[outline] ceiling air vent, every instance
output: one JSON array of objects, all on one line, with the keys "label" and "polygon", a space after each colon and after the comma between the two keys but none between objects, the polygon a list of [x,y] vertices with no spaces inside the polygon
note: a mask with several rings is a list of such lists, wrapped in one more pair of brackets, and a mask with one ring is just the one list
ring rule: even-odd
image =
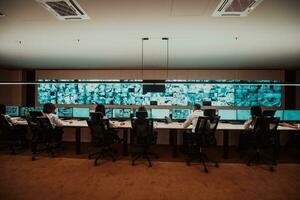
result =
[{"label": "ceiling air vent", "polygon": [[80,20],[91,19],[75,0],[35,0],[46,9],[60,20]]},{"label": "ceiling air vent", "polygon": [[219,4],[214,12],[212,16],[231,16],[233,17],[246,16],[254,10],[263,0],[221,0]]}]

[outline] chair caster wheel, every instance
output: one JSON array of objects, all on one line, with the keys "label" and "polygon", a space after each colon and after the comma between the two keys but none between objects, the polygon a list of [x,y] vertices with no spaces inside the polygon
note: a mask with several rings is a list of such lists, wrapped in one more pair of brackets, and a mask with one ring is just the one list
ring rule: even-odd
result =
[{"label": "chair caster wheel", "polygon": [[187,166],[191,166],[190,162],[187,162],[186,164]]},{"label": "chair caster wheel", "polygon": [[156,159],[159,159],[159,156],[157,154]]},{"label": "chair caster wheel", "polygon": [[94,166],[97,166],[98,165],[97,162],[94,162]]},{"label": "chair caster wheel", "polygon": [[136,164],[132,162],[131,165],[134,166]]},{"label": "chair caster wheel", "polygon": [[276,171],[274,169],[274,167],[270,167],[270,171],[272,172]]},{"label": "chair caster wheel", "polygon": [[149,167],[152,167],[152,164],[149,164]]},{"label": "chair caster wheel", "polygon": [[32,161],[35,161],[37,159],[34,157],[32,157]]},{"label": "chair caster wheel", "polygon": [[247,162],[247,166],[250,166],[252,164],[248,163]]},{"label": "chair caster wheel", "polygon": [[88,156],[88,160],[92,159],[91,158],[91,156]]},{"label": "chair caster wheel", "polygon": [[115,162],[116,160],[117,159],[112,159],[112,162]]},{"label": "chair caster wheel", "polygon": [[218,169],[219,165],[218,162],[217,164],[216,162],[215,167],[217,167]]},{"label": "chair caster wheel", "polygon": [[205,167],[204,172],[207,173],[208,173],[208,171]]}]

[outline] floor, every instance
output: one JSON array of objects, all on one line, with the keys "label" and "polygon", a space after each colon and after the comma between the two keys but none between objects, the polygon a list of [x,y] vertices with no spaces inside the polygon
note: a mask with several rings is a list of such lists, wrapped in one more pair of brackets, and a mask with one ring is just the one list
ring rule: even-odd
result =
[{"label": "floor", "polygon": [[41,199],[45,200],[70,199],[76,200],[89,199],[168,199],[172,200],[213,199],[252,199],[287,199],[292,200],[300,199],[300,164],[298,155],[290,152],[289,157],[282,156],[275,172],[270,172],[263,166],[256,166],[247,167],[231,148],[230,160],[222,160],[220,156],[221,152],[218,148],[209,151],[220,160],[220,167],[216,168],[209,164],[209,174],[204,174],[202,166],[198,165],[187,166],[184,162],[185,157],[181,154],[176,158],[171,158],[169,146],[158,146],[153,150],[160,153],[159,161],[154,161],[153,168],[148,168],[145,161],[140,161],[135,167],[131,166],[130,157],[121,157],[115,162],[107,160],[101,162],[95,167],[92,160],[87,160],[87,153],[92,150],[87,145],[83,147],[83,155],[74,155],[74,144],[65,144],[65,150],[57,154],[55,158],[51,158],[44,154],[38,157],[37,161],[31,161],[30,151],[21,152],[16,155],[11,155],[6,151],[0,153],[0,199],[13,200]]}]

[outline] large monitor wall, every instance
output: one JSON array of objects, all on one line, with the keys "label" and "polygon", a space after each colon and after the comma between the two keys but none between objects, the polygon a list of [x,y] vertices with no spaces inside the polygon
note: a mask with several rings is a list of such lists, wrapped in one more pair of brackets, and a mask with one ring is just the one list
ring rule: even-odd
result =
[{"label": "large monitor wall", "polygon": [[159,105],[182,106],[190,106],[196,103],[202,104],[204,103],[213,106],[250,106],[281,107],[282,90],[281,86],[274,84],[280,82],[272,80],[212,80],[195,80],[167,81],[160,83],[144,83],[140,81],[116,80],[118,81],[92,80],[38,80],[42,82],[38,84],[38,103],[42,104],[50,102],[57,104],[92,104],[119,105]]}]

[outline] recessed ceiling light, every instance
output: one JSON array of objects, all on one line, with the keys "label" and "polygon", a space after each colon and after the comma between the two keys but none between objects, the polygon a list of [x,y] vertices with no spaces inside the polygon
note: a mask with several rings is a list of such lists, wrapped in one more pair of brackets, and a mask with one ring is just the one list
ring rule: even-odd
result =
[{"label": "recessed ceiling light", "polygon": [[0,12],[0,17],[5,17],[6,15]]}]

